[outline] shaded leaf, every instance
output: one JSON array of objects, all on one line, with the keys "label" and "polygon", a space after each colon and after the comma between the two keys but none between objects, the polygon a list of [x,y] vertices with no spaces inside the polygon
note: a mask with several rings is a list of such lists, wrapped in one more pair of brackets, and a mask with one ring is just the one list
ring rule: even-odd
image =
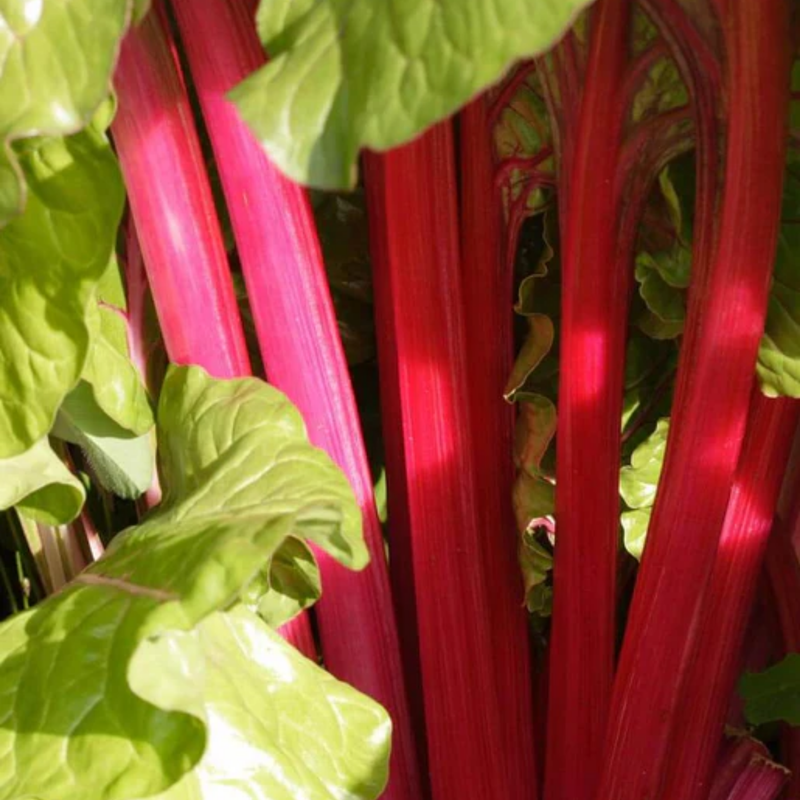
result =
[{"label": "shaded leaf", "polygon": [[311,550],[302,542],[296,539],[287,539],[272,559],[266,589],[257,602],[257,610],[260,617],[273,627],[279,627],[292,619],[319,599],[322,591],[317,563]]},{"label": "shaded leaf", "polygon": [[91,128],[67,139],[28,140],[21,162],[31,191],[25,212],[0,231],[0,355],[0,384],[4,388],[0,405],[0,458],[21,453],[48,433],[63,398],[79,380],[89,350],[90,336],[87,315],[96,286],[109,262],[124,201],[123,187],[116,160],[104,136]]},{"label": "shaded leaf", "polygon": [[275,163],[293,179],[323,188],[348,188],[355,184],[357,155],[362,148],[385,150],[408,141],[432,124],[456,111],[480,90],[498,80],[516,59],[549,48],[589,0],[474,0],[466,5],[460,0],[410,0],[375,3],[370,0],[269,0],[261,3],[258,14],[259,33],[272,60],[236,88],[231,96]]},{"label": "shaded leaf", "polygon": [[136,436],[117,424],[96,402],[96,394],[87,382],[82,381],[65,399],[59,411],[51,434],[82,448],[99,482],[105,489],[122,498],[135,499],[144,493],[152,483],[154,461],[153,444],[149,435]]},{"label": "shaded leaf", "polygon": [[800,726],[800,654],[791,653],[778,663],[761,673],[746,673],[740,680],[738,689],[745,701],[744,715],[751,724],[758,725],[775,721],[783,721],[795,726]]},{"label": "shaded leaf", "polygon": [[782,222],[779,232],[772,288],[770,295],[765,330],[759,349],[757,371],[764,393],[768,396],[779,396],[800,397],[800,171],[800,161],[790,158],[785,178],[782,208]]},{"label": "shaded leaf", "polygon": [[124,430],[140,436],[148,432],[154,425],[154,419],[148,396],[139,373],[131,361],[128,346],[127,323],[121,313],[111,308],[90,306],[89,321],[92,334],[92,343],[81,378],[90,385],[96,403],[103,412]]},{"label": "shaded leaf", "polygon": [[[87,800],[139,798],[163,792],[199,763],[212,730],[203,693],[207,687],[214,705],[213,684],[175,679],[204,669],[205,654],[193,645],[184,657],[168,644],[159,651],[158,642],[176,632],[190,633],[204,620],[235,605],[248,586],[269,571],[270,561],[289,537],[307,537],[346,564],[363,566],[367,553],[360,538],[359,511],[346,480],[326,455],[309,444],[299,414],[278,391],[254,379],[215,381],[197,367],[171,367],[163,385],[158,417],[164,502],[139,525],[116,536],[105,555],[57,594],[0,627],[0,799],[34,796],[44,800],[78,797]],[[373,731],[368,722],[353,726],[356,749],[376,753],[376,785],[381,783],[380,736],[373,742],[359,739],[357,731]],[[243,743],[251,733],[247,721],[237,716],[228,740]],[[300,748],[290,755],[295,763],[322,745],[286,737]],[[335,765],[329,785],[349,774],[343,764]],[[144,642],[149,656],[155,648],[164,661],[138,656]],[[367,715],[381,731],[386,727],[369,705]],[[266,693],[290,689],[278,681]],[[310,787],[291,787],[289,798]]]},{"label": "shaded leaf", "polygon": [[36,443],[28,451],[6,459],[0,459],[0,510],[16,506],[29,517],[45,524],[56,525],[68,523],[79,514],[84,502],[85,494],[83,485],[68,469],[53,451],[45,437]]}]

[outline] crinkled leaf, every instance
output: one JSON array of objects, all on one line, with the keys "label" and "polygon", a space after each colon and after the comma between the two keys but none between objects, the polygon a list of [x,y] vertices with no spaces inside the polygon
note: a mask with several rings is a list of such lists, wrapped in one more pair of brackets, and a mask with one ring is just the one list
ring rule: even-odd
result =
[{"label": "crinkled leaf", "polygon": [[623,442],[622,454],[624,463],[629,463],[634,450],[655,430],[658,419],[668,417],[670,413],[679,349],[674,341],[657,341],[634,329],[629,335],[626,352],[622,424]]},{"label": "crinkled leaf", "polygon": [[658,266],[657,260],[647,253],[641,253],[636,258],[635,277],[639,285],[639,293],[650,313],[646,318],[640,319],[640,327],[653,338],[660,339],[674,338],[682,333],[686,314],[684,292],[675,288],[665,281]]},{"label": "crinkled leaf", "polygon": [[520,531],[530,530],[553,516],[555,509],[555,488],[554,484],[541,478],[532,476],[525,472],[520,472],[515,483],[513,494],[514,508],[517,520],[517,526]]},{"label": "crinkled leaf", "polygon": [[637,447],[632,456],[630,465],[622,468],[620,475],[620,493],[624,501],[630,508],[639,509],[651,507],[655,499],[656,491],[662,468],[669,429],[669,419],[663,419],[658,422],[655,430],[647,440]]},{"label": "crinkled leaf", "polygon": [[208,746],[196,768],[156,800],[263,800],[341,800],[370,800],[379,796],[386,783],[391,731],[389,716],[377,703],[336,679],[302,656],[248,610],[239,607],[229,612],[213,614],[190,633],[173,632],[141,647],[132,666],[137,693],[160,705],[171,701],[182,692],[191,693],[186,705],[200,706],[208,726]]},{"label": "crinkled leaf", "polygon": [[143,435],[153,427],[154,419],[148,396],[138,371],[131,361],[128,347],[127,324],[121,313],[110,307],[90,307],[89,319],[93,342],[81,377],[90,385],[96,403],[104,413],[123,429],[137,435]]},{"label": "crinkled leaf", "polygon": [[656,59],[642,80],[640,88],[634,97],[631,109],[631,117],[633,122],[638,122],[686,105],[688,101],[688,93],[675,63],[668,55]]},{"label": "crinkled leaf", "polygon": [[87,382],[82,381],[65,399],[58,414],[51,434],[82,448],[100,484],[109,491],[123,498],[134,499],[143,494],[152,484],[154,459],[152,438],[146,434],[138,436],[119,426],[97,403],[96,394]]},{"label": "crinkled leaf", "polygon": [[516,398],[519,408],[515,434],[515,461],[518,468],[535,477],[541,475],[541,462],[556,432],[557,417],[555,405],[546,396],[530,393],[519,393]]},{"label": "crinkled leaf", "polygon": [[652,338],[662,340],[675,338],[683,332],[686,310],[685,290],[689,285],[691,265],[691,214],[684,214],[683,205],[692,203],[693,187],[686,181],[686,173],[693,163],[691,156],[683,156],[661,171],[657,190],[651,196],[643,221],[639,241],[640,251],[636,256],[635,277],[639,285],[639,294],[647,309],[637,314],[637,324],[642,331]]},{"label": "crinkled leaf", "polygon": [[[108,95],[120,40],[129,25],[133,3],[127,0],[0,0],[0,137],[3,155],[0,159],[0,227],[22,211],[25,200],[25,177],[33,194],[36,190],[17,165],[11,142],[38,135],[57,136],[74,133],[87,126]],[[136,0],[141,12],[147,6],[141,0]]]},{"label": "crinkled leaf", "polygon": [[299,539],[288,539],[273,557],[265,590],[257,603],[258,615],[271,626],[276,628],[292,619],[319,599],[322,591],[317,563],[312,551]]},{"label": "crinkled leaf", "polygon": [[758,725],[775,721],[783,721],[795,726],[800,726],[800,654],[793,653],[786,656],[783,660],[766,670],[759,673],[746,673],[740,680],[738,689],[745,701],[744,715],[751,724]]},{"label": "crinkled leaf", "polygon": [[515,361],[511,374],[504,390],[504,395],[507,400],[512,401],[516,398],[517,393],[524,385],[528,378],[552,348],[555,334],[553,323],[549,317],[541,314],[533,314],[527,317],[528,334],[522,347]]},{"label": "crinkled leaf", "polygon": [[791,159],[785,176],[782,212],[782,222],[779,233],[772,289],[770,295],[765,332],[759,348],[757,371],[764,393],[770,396],[781,396],[800,397],[800,223],[800,176],[797,171],[800,163],[797,159]]},{"label": "crinkled leaf", "polygon": [[163,506],[183,515],[181,503],[189,502],[192,514],[215,512],[224,509],[226,513],[240,512],[269,503],[272,509],[295,511],[307,504],[325,503],[342,510],[341,523],[319,525],[315,516],[303,522],[302,535],[322,547],[347,566],[357,570],[368,564],[368,554],[361,535],[361,517],[349,483],[323,452],[308,445],[302,416],[281,392],[258,380],[212,381],[201,368],[172,369],[165,382],[159,406],[159,455],[164,495]]},{"label": "crinkled leaf", "polygon": [[[199,762],[207,740],[204,713],[195,700],[197,687],[162,676],[158,664],[146,663],[147,675],[135,657],[140,643],[179,631],[190,631],[211,613],[230,608],[250,584],[268,571],[270,560],[289,537],[307,536],[345,563],[363,564],[367,554],[358,536],[359,511],[346,480],[326,455],[308,444],[299,414],[278,391],[256,380],[215,381],[197,367],[171,367],[163,386],[158,417],[160,439],[164,444],[161,468],[166,501],[141,524],[118,535],[102,557],[58,594],[0,626],[0,794],[2,800],[26,796],[49,800],[80,796],[81,800],[139,798],[166,790]],[[134,687],[152,686],[157,676],[157,706],[138,695]],[[170,660],[164,670],[191,668]],[[231,733],[238,740],[247,740],[248,729]]]},{"label": "crinkled leaf", "polygon": [[659,419],[654,431],[633,451],[630,465],[624,466],[620,472],[620,493],[629,511],[624,511],[621,516],[621,520],[624,532],[624,542],[626,550],[635,558],[640,559],[643,551],[647,529],[653,504],[655,500],[659,478],[662,470],[669,429],[669,419]]},{"label": "crinkled leaf", "polygon": [[[90,337],[86,316],[97,283],[108,264],[124,202],[124,192],[116,160],[104,136],[92,129],[65,139],[27,141],[22,163],[31,193],[24,213],[0,231],[0,385],[3,389],[0,405],[0,458],[23,452],[48,432],[64,396],[76,384],[86,360]],[[59,5],[49,2],[47,8]]]},{"label": "crinkled leaf", "polygon": [[519,559],[523,577],[525,593],[525,604],[529,612],[541,616],[550,616],[552,608],[552,588],[548,583],[548,579],[552,570],[553,562],[552,552],[545,547],[539,540],[535,531],[524,532],[521,538],[519,552]]},{"label": "crinkled leaf", "polygon": [[647,532],[652,511],[650,507],[622,512],[621,517],[621,522],[623,529],[623,538],[625,550],[637,560],[641,560]]},{"label": "crinkled leaf", "polygon": [[378,3],[366,0],[265,0],[258,9],[259,32],[272,60],[235,89],[231,96],[275,163],[293,179],[324,188],[347,188],[355,184],[356,162],[360,148],[385,150],[410,140],[428,126],[456,111],[481,89],[495,82],[516,59],[551,47],[589,0],[471,0],[393,0]]},{"label": "crinkled leaf", "polygon": [[553,516],[555,512],[554,495],[554,485],[540,477],[535,477],[524,471],[519,471],[513,490],[513,502],[519,536],[518,557],[524,581],[526,606],[530,612],[545,616],[550,613],[551,590],[547,583],[552,564],[552,555],[545,545],[548,536],[552,535],[554,529]]},{"label": "crinkled leaf", "polygon": [[46,524],[57,525],[69,522],[76,517],[82,508],[85,497],[83,485],[67,468],[50,447],[47,438],[42,438],[24,453],[5,459],[0,459],[0,511],[16,506],[29,517]]}]

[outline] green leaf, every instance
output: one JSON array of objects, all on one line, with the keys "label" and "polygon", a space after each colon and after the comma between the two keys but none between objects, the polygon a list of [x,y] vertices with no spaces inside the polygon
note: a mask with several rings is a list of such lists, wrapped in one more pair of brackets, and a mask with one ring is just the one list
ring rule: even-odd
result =
[{"label": "green leaf", "polygon": [[35,443],[29,450],[21,454],[0,460],[0,509],[4,510],[16,506],[30,518],[49,525],[67,524],[79,514],[85,499],[85,492],[82,484],[67,468],[52,450],[46,438]]},{"label": "green leaf", "polygon": [[639,294],[647,309],[637,315],[637,323],[640,329],[650,337],[659,340],[673,339],[682,334],[686,315],[685,289],[689,286],[691,266],[691,214],[684,214],[682,204],[691,204],[694,188],[686,179],[686,174],[693,165],[693,157],[687,155],[679,158],[660,172],[658,188],[650,198],[643,222],[640,238],[640,251],[636,256],[635,277],[639,285]]},{"label": "green leaf", "polygon": [[518,556],[524,584],[526,606],[530,612],[543,616],[549,615],[552,590],[548,583],[552,567],[552,554],[546,545],[548,536],[553,534],[554,527],[553,516],[555,512],[554,485],[548,481],[521,470],[517,475],[513,491],[513,502],[519,536]]},{"label": "green leaf", "polygon": [[655,258],[648,253],[641,253],[636,257],[635,277],[639,285],[639,293],[651,315],[640,321],[640,327],[653,338],[660,339],[674,338],[682,333],[686,314],[684,292],[670,285],[664,278],[658,262],[665,260],[665,254],[660,254]]},{"label": "green leaf", "polygon": [[621,514],[621,522],[623,529],[623,539],[625,550],[639,562],[643,553],[646,536],[652,512],[652,508],[648,508],[626,511]]},{"label": "green leaf", "polygon": [[154,459],[151,437],[147,434],[136,436],[118,425],[97,403],[92,389],[88,383],[83,381],[65,398],[51,433],[57,437],[81,447],[94,471],[100,484],[109,491],[123,498],[134,499],[143,494],[152,484]]},{"label": "green leaf", "polygon": [[638,509],[651,507],[655,499],[656,491],[662,468],[669,429],[669,419],[661,419],[652,435],[634,451],[630,465],[622,468],[620,475],[620,494],[627,505],[631,508]]},{"label": "green leaf", "polygon": [[284,624],[315,603],[320,597],[322,592],[318,567],[312,551],[298,539],[287,539],[272,560],[265,591],[257,602],[258,615],[271,626],[276,628]]},{"label": "green leaf", "polygon": [[171,369],[163,385],[159,407],[158,430],[164,508],[175,506],[176,498],[192,497],[192,513],[241,512],[268,502],[274,508],[296,510],[313,501],[315,507],[322,503],[341,509],[341,520],[333,522],[314,514],[307,522],[301,517],[302,536],[314,542],[351,569],[362,569],[368,562],[368,554],[361,535],[361,515],[348,482],[323,452],[308,445],[302,416],[281,392],[258,380],[213,381],[201,368]]},{"label": "green leaf", "polygon": [[620,472],[620,493],[625,503],[631,511],[625,511],[621,516],[626,550],[635,558],[640,559],[642,554],[651,511],[656,495],[658,483],[662,471],[669,430],[669,418],[659,419],[654,431],[633,451],[630,465],[623,467]]},{"label": "green leaf", "polygon": [[183,693],[192,694],[186,705],[201,708],[208,725],[208,746],[196,768],[156,800],[217,800],[222,797],[280,800],[338,800],[344,798],[369,800],[378,796],[386,785],[391,726],[388,715],[378,704],[328,674],[300,654],[250,612],[240,606],[230,612],[211,615],[190,633],[171,633],[141,646],[132,665],[137,692],[160,706]]},{"label": "green leaf", "polygon": [[273,161],[292,179],[323,188],[350,188],[356,181],[356,161],[361,148],[385,150],[410,140],[431,124],[450,115],[482,89],[498,80],[515,60],[545,50],[553,44],[590,0],[432,0],[263,0],[258,13],[259,34],[272,60],[234,89],[231,96]]},{"label": "green leaf", "polygon": [[525,604],[529,612],[541,616],[549,616],[552,611],[552,587],[547,583],[553,566],[553,554],[538,541],[535,531],[526,531],[521,538],[519,552],[519,559],[523,577],[525,593]]},{"label": "green leaf", "polygon": [[778,721],[783,721],[795,726],[800,726],[800,653],[791,653],[780,662],[760,673],[746,673],[740,680],[738,689],[745,701],[744,713],[749,723],[756,725]]},{"label": "green leaf", "polygon": [[[254,581],[269,573],[270,562],[289,537],[310,538],[344,563],[364,565],[367,551],[359,537],[359,511],[346,480],[326,455],[308,444],[299,414],[278,391],[254,379],[215,381],[197,367],[171,367],[163,386],[158,417],[164,502],[139,525],[116,536],[105,555],[56,595],[0,626],[0,795],[0,800],[31,796],[46,800],[80,796],[81,800],[118,800],[144,797],[167,790],[202,759],[207,739],[206,714],[195,699],[206,684],[174,679],[176,670],[192,672],[200,666],[186,663],[167,646],[163,664],[137,659],[137,648],[174,632],[190,632],[212,613],[231,608]],[[228,733],[244,748],[253,731],[246,726]],[[300,740],[298,746],[314,753],[319,743]],[[358,740],[353,745],[366,754],[374,744]],[[295,762],[304,762],[304,749],[292,753]],[[142,686],[157,694],[139,694]]]},{"label": "green leaf", "polygon": [[796,172],[800,163],[797,159],[790,159],[785,176],[782,210],[782,222],[779,233],[772,289],[770,294],[765,332],[760,345],[757,366],[757,373],[764,393],[768,396],[779,396],[800,397],[800,223],[800,178]]},{"label": "green leaf", "polygon": [[53,137],[75,133],[88,125],[99,107],[107,100],[120,40],[129,25],[133,3],[126,0],[0,0],[0,138],[2,142],[0,161],[0,227],[22,211],[26,198],[24,167],[19,169],[12,142],[38,135]]},{"label": "green leaf", "polygon": [[127,335],[127,323],[120,312],[111,308],[90,306],[89,322],[92,333],[92,345],[81,377],[91,386],[95,401],[102,411],[123,429],[137,435],[144,435],[153,427],[154,421],[149,399],[141,378],[136,368],[130,360]]},{"label": "green leaf", "polygon": [[[104,136],[92,128],[66,139],[28,140],[21,161],[31,193],[24,213],[0,231],[0,356],[0,385],[4,386],[0,406],[0,458],[20,454],[48,433],[64,396],[76,385],[88,354],[90,338],[87,316],[96,286],[109,263],[124,202],[124,191],[116,160]],[[98,21],[98,36],[102,36],[102,20]],[[60,5],[48,1],[48,9]]]},{"label": "green leaf", "polygon": [[555,405],[545,396],[532,393],[519,393],[515,398],[519,403],[519,414],[517,419],[515,435],[515,462],[518,468],[535,477],[542,475],[541,462],[556,432],[557,417]]},{"label": "green leaf", "polygon": [[541,314],[533,314],[527,317],[528,333],[526,338],[513,366],[512,372],[504,389],[504,395],[507,400],[514,401],[529,377],[552,348],[555,336],[555,332],[552,320],[548,316]]}]

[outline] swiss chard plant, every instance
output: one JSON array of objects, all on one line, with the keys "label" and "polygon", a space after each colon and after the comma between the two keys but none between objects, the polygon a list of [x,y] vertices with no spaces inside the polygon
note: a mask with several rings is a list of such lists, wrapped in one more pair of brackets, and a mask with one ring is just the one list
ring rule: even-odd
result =
[{"label": "swiss chard plant", "polygon": [[0,800],[465,800],[767,800],[800,796],[800,227],[800,8],[794,0],[42,0],[6,0],[0,11]]}]

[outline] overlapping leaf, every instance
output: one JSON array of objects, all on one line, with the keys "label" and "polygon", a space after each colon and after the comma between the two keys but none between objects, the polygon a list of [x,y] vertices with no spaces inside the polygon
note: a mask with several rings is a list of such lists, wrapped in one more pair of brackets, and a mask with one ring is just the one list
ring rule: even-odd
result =
[{"label": "overlapping leaf", "polygon": [[371,0],[264,0],[258,11],[259,33],[272,60],[235,89],[231,96],[275,163],[293,179],[323,188],[348,188],[355,183],[355,164],[361,147],[384,150],[410,140],[428,126],[457,110],[480,90],[498,80],[514,60],[550,47],[590,0],[471,0],[392,0],[376,3]]},{"label": "overlapping leaf", "polygon": [[206,751],[196,768],[156,800],[328,800],[377,798],[386,785],[391,726],[388,716],[378,704],[339,681],[302,656],[248,610],[239,607],[229,612],[210,615],[191,633],[171,633],[140,648],[133,665],[136,691],[158,705],[170,703],[182,693],[189,695],[184,702],[207,720],[208,740]]},{"label": "overlapping leaf", "polygon": [[26,140],[21,162],[31,190],[25,212],[0,231],[0,390],[0,459],[22,453],[48,433],[63,398],[77,384],[89,351],[90,333],[87,315],[96,287],[110,260],[124,199],[123,187],[116,161],[103,134],[94,128],[64,139]]},{"label": "overlapping leaf", "polygon": [[22,211],[26,198],[26,170],[18,161],[13,142],[34,136],[55,137],[74,133],[86,127],[107,96],[120,41],[130,23],[132,13],[143,14],[148,4],[144,0],[1,0],[0,9],[0,228]]},{"label": "overlapping leaf", "polygon": [[629,510],[622,513],[621,520],[623,525],[625,546],[627,551],[636,558],[640,560],[644,547],[646,534],[662,468],[669,429],[669,419],[661,419],[658,423],[654,432],[633,451],[630,465],[623,467],[620,474],[620,493]]},{"label": "overlapping leaf", "polygon": [[[308,445],[300,416],[280,392],[252,378],[218,383],[198,368],[171,368],[163,387],[158,417],[165,502],[139,526],[120,533],[104,556],[58,594],[0,626],[0,799],[34,796],[43,800],[140,798],[167,790],[201,761],[208,737],[222,736],[227,745],[246,741],[252,724],[271,724],[247,715],[250,696],[237,696],[243,707],[224,720],[216,712],[226,698],[218,693],[212,673],[222,680],[240,670],[272,669],[272,682],[262,688],[276,703],[275,727],[293,724],[280,714],[298,697],[292,676],[302,673],[304,682],[319,679],[295,664],[283,670],[282,654],[268,655],[271,639],[252,617],[215,617],[233,606],[252,583],[262,584],[272,558],[290,538],[309,538],[347,565],[359,568],[367,562],[358,509],[346,480],[324,453]],[[317,779],[329,792],[308,797],[374,797],[384,780],[386,721],[376,707],[342,689],[332,692],[327,719],[339,712],[339,738],[321,755],[327,745],[294,735],[262,736],[263,764],[281,765],[276,772],[308,780],[295,766],[308,755],[322,772]],[[207,683],[166,679],[177,674],[206,674]],[[289,784],[286,797],[297,797],[312,786]],[[238,650],[217,643],[234,635],[243,642]],[[248,785],[261,778],[248,774],[241,778]],[[363,758],[350,764],[356,750]],[[146,646],[148,659],[137,651]],[[258,664],[246,665],[253,654]],[[195,630],[206,619],[208,628]]]},{"label": "overlapping leaf", "polygon": [[28,450],[16,456],[0,460],[0,511],[16,506],[29,517],[46,524],[55,525],[67,523],[77,516],[84,502],[85,492],[82,484],[67,468],[53,451],[47,439],[43,437]]}]

